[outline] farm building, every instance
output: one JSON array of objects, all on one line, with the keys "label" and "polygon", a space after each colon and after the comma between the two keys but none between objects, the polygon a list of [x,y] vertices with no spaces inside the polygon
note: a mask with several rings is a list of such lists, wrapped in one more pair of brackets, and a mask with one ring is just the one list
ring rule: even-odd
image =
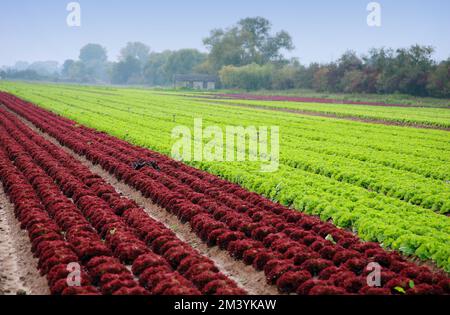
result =
[{"label": "farm building", "polygon": [[204,90],[212,90],[216,88],[216,84],[218,80],[217,76],[212,75],[198,74],[193,74],[183,75],[179,74],[174,76],[174,84],[176,88],[188,88]]}]

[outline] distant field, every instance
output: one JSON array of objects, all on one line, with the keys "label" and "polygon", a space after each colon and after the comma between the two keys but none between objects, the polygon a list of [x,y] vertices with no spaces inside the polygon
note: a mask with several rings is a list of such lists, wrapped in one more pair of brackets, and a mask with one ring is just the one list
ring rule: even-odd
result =
[{"label": "distant field", "polygon": [[259,95],[264,96],[272,96],[305,97],[339,100],[345,103],[345,101],[364,102],[378,102],[388,104],[399,104],[426,107],[439,107],[450,108],[450,99],[443,99],[427,97],[419,97],[403,94],[353,94],[337,93],[317,92],[312,90],[298,89],[293,89],[291,90],[267,90],[253,91],[249,92],[245,91],[228,90],[220,91],[226,94],[234,94],[238,93]]},{"label": "distant field", "polygon": [[362,239],[381,243],[384,247],[398,250],[405,254],[433,261],[443,269],[450,271],[450,192],[450,132],[444,131],[392,126],[266,110],[259,110],[233,106],[226,103],[237,103],[304,110],[362,117],[371,117],[387,120],[404,121],[439,126],[450,127],[450,110],[431,108],[404,108],[292,103],[233,100],[208,100],[148,90],[0,82],[0,88],[78,122],[134,143],[169,155],[172,145],[171,132],[174,127],[181,125],[192,127],[194,118],[203,118],[204,125],[280,126],[281,139],[280,169],[274,173],[259,173],[259,162],[191,162],[193,166],[220,176],[280,203],[306,213],[319,216],[324,221],[330,220],[338,226],[355,231]]},{"label": "distant field", "polygon": [[219,102],[229,104],[252,106],[282,110],[283,109],[313,114],[331,115],[343,118],[351,118],[372,120],[389,123],[390,122],[420,126],[433,126],[437,127],[450,128],[450,109],[446,108],[414,107],[379,106],[363,105],[329,104],[305,102],[278,101],[230,99],[218,99],[214,98],[213,102]]}]

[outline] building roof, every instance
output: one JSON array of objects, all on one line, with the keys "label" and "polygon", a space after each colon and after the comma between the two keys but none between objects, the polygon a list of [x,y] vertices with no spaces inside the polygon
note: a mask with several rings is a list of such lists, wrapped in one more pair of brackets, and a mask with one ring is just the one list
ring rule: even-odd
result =
[{"label": "building roof", "polygon": [[174,76],[174,81],[202,81],[213,82],[217,82],[218,80],[217,76],[212,75],[200,74],[178,74]]}]

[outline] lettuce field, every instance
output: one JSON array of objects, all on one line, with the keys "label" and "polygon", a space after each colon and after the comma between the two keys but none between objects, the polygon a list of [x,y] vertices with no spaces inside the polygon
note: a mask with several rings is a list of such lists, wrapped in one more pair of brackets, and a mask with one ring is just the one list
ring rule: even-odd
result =
[{"label": "lettuce field", "polygon": [[[11,286],[23,287],[33,293],[58,294],[141,294],[194,295],[295,294],[310,295],[333,294],[449,294],[450,287],[450,109],[354,104],[329,104],[322,102],[233,96],[145,89],[26,83],[0,81],[0,170],[2,211],[12,213],[1,238],[13,233],[15,223],[23,233],[21,241],[29,256],[12,255],[9,259],[24,260],[34,272],[31,289],[13,278]],[[279,168],[274,172],[259,172],[261,161],[177,161],[170,157],[174,141],[171,131],[179,125],[193,129],[194,119],[202,118],[203,126],[279,126]],[[74,286],[67,283],[68,263],[75,263],[81,270],[81,282]],[[372,262],[381,267],[380,283],[372,287],[367,281]]]}]

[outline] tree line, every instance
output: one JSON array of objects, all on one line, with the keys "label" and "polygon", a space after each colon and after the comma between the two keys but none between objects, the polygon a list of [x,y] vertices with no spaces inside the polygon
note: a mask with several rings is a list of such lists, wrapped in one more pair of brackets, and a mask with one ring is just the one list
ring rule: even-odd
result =
[{"label": "tree line", "polygon": [[450,59],[437,63],[431,58],[433,47],[414,45],[409,48],[393,50],[384,48],[371,50],[367,55],[360,57],[355,53],[351,51],[346,52],[336,61],[324,64],[315,63],[305,66],[294,60],[285,65],[278,67],[270,63],[261,65],[254,63],[244,66],[237,67],[232,65],[223,67],[219,72],[221,80],[223,85],[230,88],[241,88],[249,90],[266,89],[272,89],[281,90],[298,88],[303,89],[312,89],[319,92],[368,93],[377,93],[381,94],[394,93],[402,93],[417,96],[450,97]]},{"label": "tree line", "polygon": [[154,52],[145,44],[138,42],[130,42],[122,49],[116,62],[108,62],[107,49],[98,44],[88,44],[81,49],[78,60],[66,60],[59,71],[55,70],[55,64],[51,62],[34,63],[32,67],[18,67],[0,72],[0,77],[5,78],[33,80],[48,80],[84,83],[107,83],[127,85],[171,86],[174,74],[189,74],[196,73],[217,75],[223,88],[252,90],[263,89],[272,89],[281,90],[298,88],[311,89],[321,92],[369,93],[402,93],[419,96],[450,97],[450,58],[444,61],[437,62],[432,58],[434,51],[433,47],[417,45],[406,48],[395,49],[385,48],[373,49],[363,56],[358,56],[354,51],[348,51],[335,61],[327,63],[312,63],[304,66],[295,58],[288,59],[283,54],[294,49],[291,36],[285,31],[273,32],[271,22],[261,17],[241,19],[234,26],[224,29],[213,29],[203,42],[208,52],[204,53],[194,49],[184,49],[173,51]]}]

